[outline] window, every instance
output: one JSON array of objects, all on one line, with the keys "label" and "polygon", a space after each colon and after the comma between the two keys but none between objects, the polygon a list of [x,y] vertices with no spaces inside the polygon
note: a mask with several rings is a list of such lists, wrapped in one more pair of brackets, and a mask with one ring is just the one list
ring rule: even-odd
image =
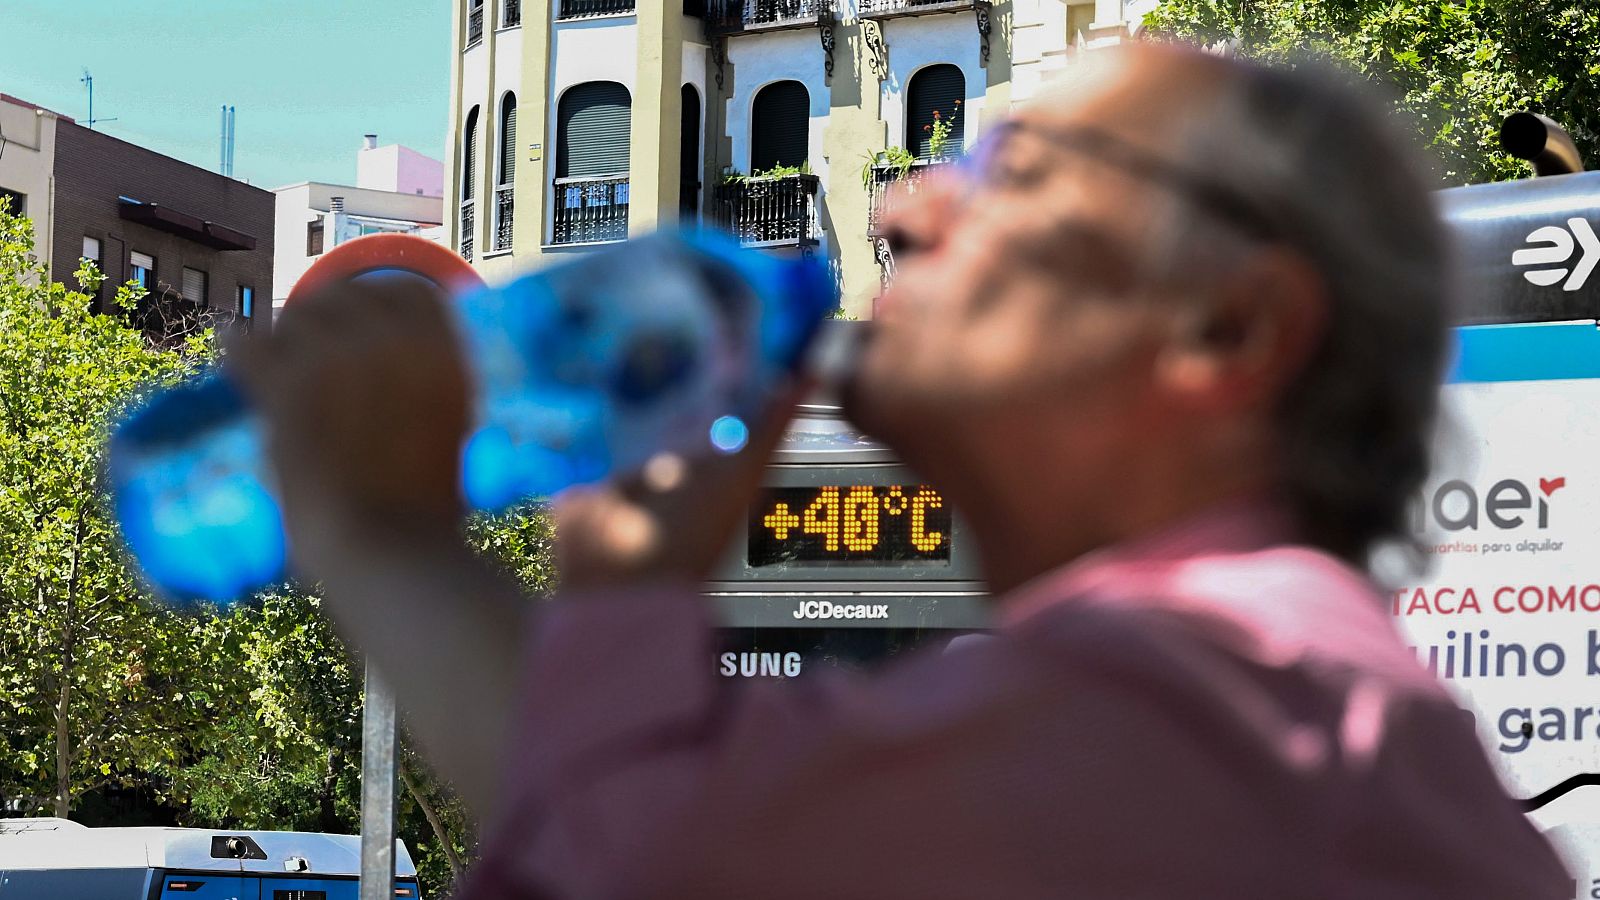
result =
[{"label": "window", "polygon": [[320,217],[307,224],[307,233],[306,256],[320,256],[324,251],[324,223]]},{"label": "window", "polygon": [[483,21],[484,17],[483,0],[471,0],[467,16],[467,43],[469,47],[482,41],[483,34]]},{"label": "window", "polygon": [[752,106],[752,137],[750,167],[751,175],[779,166],[799,166],[807,161],[810,119],[808,91],[799,81],[780,81],[766,86],[757,93]]},{"label": "window", "polygon": [[241,318],[248,319],[253,318],[253,309],[254,291],[252,286],[239,285],[237,291],[237,307]]},{"label": "window", "polygon": [[572,87],[563,94],[558,105],[557,158],[557,178],[565,178],[622,174],[629,171],[631,138],[631,98],[625,86],[614,82],[590,82]]},{"label": "window", "polygon": [[152,290],[154,286],[155,270],[155,261],[153,257],[139,252],[130,252],[130,280],[146,290]]},{"label": "window", "polygon": [[475,164],[477,147],[476,134],[480,107],[474,106],[467,115],[462,144],[462,182],[461,195],[463,202],[472,200],[475,196]]},{"label": "window", "polygon": [[503,26],[508,28],[519,26],[521,22],[521,0],[502,0],[503,4]]},{"label": "window", "polygon": [[692,84],[684,84],[681,89],[680,152],[680,218],[686,222],[694,221],[698,217],[701,185],[700,94]]},{"label": "window", "polygon": [[101,248],[100,241],[96,238],[85,236],[83,239],[83,246],[81,258],[87,260],[92,261],[98,264],[101,259]]},{"label": "window", "polygon": [[951,127],[944,147],[939,149],[942,156],[955,156],[963,152],[964,118],[961,104],[965,95],[965,78],[959,67],[948,64],[939,64],[926,67],[915,74],[910,81],[907,93],[907,147],[919,158],[931,158],[934,154],[933,127],[936,122],[944,121]]},{"label": "window", "polygon": [[509,92],[504,95],[501,105],[499,154],[498,152],[499,178],[497,182],[501,185],[510,185],[514,182],[516,137],[516,116],[517,112],[516,97],[514,93]]},{"label": "window", "polygon": [[21,216],[26,215],[26,195],[4,188],[0,188],[0,206],[5,205],[5,200],[9,198],[9,206],[5,209],[11,216]]},{"label": "window", "polygon": [[207,283],[208,277],[206,272],[184,266],[182,270],[182,295],[184,300],[197,306],[205,306],[207,302]]}]

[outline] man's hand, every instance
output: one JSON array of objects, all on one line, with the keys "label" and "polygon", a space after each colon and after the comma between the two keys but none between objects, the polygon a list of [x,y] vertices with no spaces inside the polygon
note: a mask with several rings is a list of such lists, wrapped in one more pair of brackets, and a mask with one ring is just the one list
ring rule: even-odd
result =
[{"label": "man's hand", "polygon": [[443,296],[418,281],[397,279],[378,283],[352,282],[302,299],[286,309],[271,336],[240,342],[228,360],[264,418],[295,563],[302,574],[322,578],[334,555],[346,553],[352,543],[366,545],[393,537],[453,536],[461,520],[460,457],[470,415],[467,375]]},{"label": "man's hand", "polygon": [[649,582],[676,582],[696,585],[708,576],[760,485],[763,472],[805,387],[796,385],[780,394],[765,412],[749,444],[733,456],[708,455],[694,460],[664,454],[656,458],[640,473],[621,482],[569,490],[557,499],[557,553],[563,588],[570,589]]}]

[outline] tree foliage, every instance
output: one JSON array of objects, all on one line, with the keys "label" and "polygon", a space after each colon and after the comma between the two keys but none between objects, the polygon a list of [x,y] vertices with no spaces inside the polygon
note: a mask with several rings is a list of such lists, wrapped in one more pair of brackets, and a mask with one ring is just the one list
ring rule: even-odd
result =
[{"label": "tree foliage", "polygon": [[1282,63],[1318,57],[1348,68],[1395,95],[1400,109],[1416,124],[1422,141],[1438,155],[1446,183],[1459,184],[1523,177],[1528,165],[1505,155],[1498,146],[1498,127],[1504,116],[1519,109],[1545,113],[1568,129],[1587,161],[1600,162],[1600,5],[1586,0],[1190,0],[1162,0],[1144,22],[1149,32],[1213,46],[1226,42],[1244,56]]},{"label": "tree foliage", "polygon": [[[193,722],[204,717],[211,698],[192,663],[212,645],[206,625],[143,605],[125,566],[99,483],[106,425],[119,408],[153,386],[191,373],[208,356],[206,343],[194,339],[169,348],[155,347],[115,317],[94,313],[92,295],[50,282],[44,267],[33,258],[30,222],[0,212],[0,688],[0,735],[10,764],[0,775],[0,790],[16,807],[43,806],[66,816],[76,796],[176,757]],[[90,292],[98,291],[102,276],[86,261],[75,276]],[[141,297],[131,284],[116,291],[115,309],[130,310]]]}]

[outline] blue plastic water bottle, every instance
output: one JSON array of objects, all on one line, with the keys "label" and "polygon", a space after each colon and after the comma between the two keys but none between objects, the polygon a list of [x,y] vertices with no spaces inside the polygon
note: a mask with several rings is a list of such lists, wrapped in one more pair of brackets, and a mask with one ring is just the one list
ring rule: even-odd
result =
[{"label": "blue plastic water bottle", "polygon": [[[691,455],[740,450],[749,436],[747,421],[761,410],[782,379],[798,367],[818,325],[838,301],[832,281],[819,263],[766,256],[719,236],[657,234],[462,296],[454,306],[475,384],[475,423],[463,452],[463,494],[474,509],[492,511],[637,469],[662,450]],[[172,603],[229,602],[285,579],[288,549],[264,454],[261,425],[224,370],[162,392],[123,421],[111,435],[108,470],[115,508],[127,546],[146,580]]]}]

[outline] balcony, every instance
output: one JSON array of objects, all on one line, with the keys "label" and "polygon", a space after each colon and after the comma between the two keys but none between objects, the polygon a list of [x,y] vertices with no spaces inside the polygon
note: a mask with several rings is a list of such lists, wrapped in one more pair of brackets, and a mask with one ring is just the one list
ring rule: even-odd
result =
[{"label": "balcony", "polygon": [[614,15],[632,14],[635,10],[635,0],[559,0],[557,19],[562,20]]},{"label": "balcony", "polygon": [[514,192],[512,186],[506,185],[495,189],[495,228],[491,248],[496,251],[510,250],[512,246],[514,223]]},{"label": "balcony", "polygon": [[990,5],[980,0],[859,0],[859,11],[861,19],[879,19],[903,16],[915,16],[972,10],[981,5],[986,7]]},{"label": "balcony", "polygon": [[628,225],[629,175],[622,174],[608,176],[559,178],[554,181],[556,205],[552,245],[621,241],[627,238]]},{"label": "balcony", "polygon": [[459,253],[468,263],[473,260],[475,225],[475,201],[468,200],[461,204],[460,212]]},{"label": "balcony", "polygon": [[820,181],[815,174],[799,174],[774,177],[746,178],[726,183],[717,188],[715,196],[715,217],[719,226],[737,237],[743,245],[755,247],[811,247],[818,244],[821,232],[816,205]]},{"label": "balcony", "polygon": [[507,28],[516,27],[521,25],[521,0],[503,0],[503,27]]},{"label": "balcony", "polygon": [[738,33],[824,26],[831,26],[834,20],[833,0],[708,0],[705,20],[708,33],[719,35]]},{"label": "balcony", "polygon": [[926,160],[918,159],[907,168],[888,163],[872,165],[869,187],[868,237],[875,237],[881,234],[885,219],[900,198],[916,194],[922,181],[935,170],[950,163],[945,160]]},{"label": "balcony", "polygon": [[471,47],[481,43],[483,36],[483,28],[484,12],[483,7],[480,3],[469,10],[467,24],[467,47]]}]

